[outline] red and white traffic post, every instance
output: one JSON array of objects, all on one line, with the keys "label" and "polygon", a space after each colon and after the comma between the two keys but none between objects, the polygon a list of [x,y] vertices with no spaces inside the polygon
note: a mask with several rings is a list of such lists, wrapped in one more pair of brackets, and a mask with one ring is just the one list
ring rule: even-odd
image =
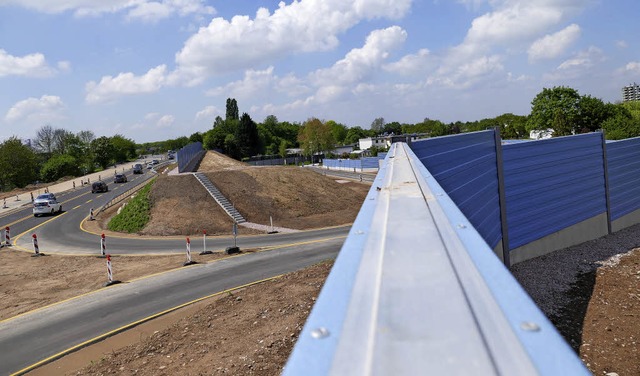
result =
[{"label": "red and white traffic post", "polygon": [[44,254],[42,253],[40,253],[38,243],[37,235],[35,234],[36,233],[32,234],[32,238],[34,250],[35,253],[30,257],[35,257],[44,256]]},{"label": "red and white traffic post", "polygon": [[182,265],[185,266],[196,264],[196,262],[192,260],[191,256],[190,243],[190,239],[188,236],[186,239],[186,249],[187,261]]},{"label": "red and white traffic post", "polygon": [[111,285],[120,283],[119,279],[118,281],[113,279],[113,275],[111,263],[111,258],[110,254],[106,254],[107,270],[108,282],[104,285],[107,286],[111,286]]},{"label": "red and white traffic post", "polygon": [[203,230],[203,251],[199,254],[202,255],[212,254],[213,252],[209,250],[209,252],[206,248],[206,239],[207,235],[206,230]]},{"label": "red and white traffic post", "polygon": [[103,234],[102,232],[100,240],[101,254],[99,257],[103,258],[106,257],[106,240],[104,232]]}]

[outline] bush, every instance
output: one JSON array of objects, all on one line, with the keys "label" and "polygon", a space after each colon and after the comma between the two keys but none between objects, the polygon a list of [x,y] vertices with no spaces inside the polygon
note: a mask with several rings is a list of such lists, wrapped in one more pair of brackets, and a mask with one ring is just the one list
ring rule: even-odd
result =
[{"label": "bush", "polygon": [[137,193],[135,197],[130,200],[127,205],[122,208],[121,212],[112,218],[109,222],[107,226],[109,230],[130,233],[138,232],[144,228],[150,219],[150,204],[149,195],[150,189],[153,183],[149,183]]},{"label": "bush", "polygon": [[80,175],[80,170],[76,158],[69,155],[56,155],[47,161],[43,166],[41,170],[41,177],[43,181],[48,182],[55,181],[66,176],[76,176]]}]

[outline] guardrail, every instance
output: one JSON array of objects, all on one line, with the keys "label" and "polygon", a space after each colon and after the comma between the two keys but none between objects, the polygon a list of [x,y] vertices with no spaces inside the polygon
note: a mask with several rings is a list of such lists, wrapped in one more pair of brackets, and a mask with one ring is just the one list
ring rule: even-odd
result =
[{"label": "guardrail", "polygon": [[97,211],[96,215],[101,213],[113,206],[117,204],[141,189],[148,183],[157,178],[157,175],[145,180],[139,184],[134,187],[115,197],[110,200],[101,207]]},{"label": "guardrail", "polygon": [[367,196],[284,370],[284,375],[420,375],[424,374],[535,375],[589,375],[588,371],[573,351],[495,255],[489,246],[444,190],[406,144],[397,142],[392,147]]}]

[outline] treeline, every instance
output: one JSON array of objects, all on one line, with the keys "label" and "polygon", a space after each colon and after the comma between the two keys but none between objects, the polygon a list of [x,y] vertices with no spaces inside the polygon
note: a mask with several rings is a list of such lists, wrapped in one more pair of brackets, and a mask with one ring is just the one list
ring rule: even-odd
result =
[{"label": "treeline", "polygon": [[420,133],[432,137],[498,128],[503,139],[527,139],[533,130],[551,133],[553,137],[603,130],[609,140],[621,139],[640,136],[640,102],[608,103],[588,95],[580,95],[577,90],[566,87],[544,88],[532,101],[531,114],[523,116],[507,113],[496,117],[477,121],[445,123],[441,121],[426,118],[421,122],[413,124],[394,122],[385,122],[384,118],[375,118],[367,130],[359,126],[349,127],[331,120],[325,121],[313,117],[302,123],[279,121],[275,115],[267,116],[262,123],[257,123],[246,113],[240,114],[237,101],[232,98],[227,98],[225,118],[217,116],[209,130],[169,140],[139,144],[121,135],[96,138],[92,131],[82,131],[75,134],[66,130],[43,126],[29,146],[14,137],[0,144],[0,185],[3,190],[24,186],[38,180],[49,182],[68,176],[77,176],[105,168],[114,163],[128,161],[142,154],[177,150],[193,142],[202,142],[206,149],[215,149],[239,160],[258,155],[277,155],[285,157],[289,148],[300,148],[305,156],[331,150],[336,146],[357,144],[359,139],[384,134],[407,134]]},{"label": "treeline", "polygon": [[104,136],[96,138],[92,131],[82,131],[75,134],[62,128],[56,129],[48,125],[39,129],[34,139],[25,144],[20,139],[13,137],[0,144],[0,185],[3,191],[9,190],[17,187],[21,188],[36,181],[51,182],[64,177],[74,177],[94,172],[98,169],[103,169],[115,163],[131,160],[139,154],[135,142],[120,135],[109,137]]}]

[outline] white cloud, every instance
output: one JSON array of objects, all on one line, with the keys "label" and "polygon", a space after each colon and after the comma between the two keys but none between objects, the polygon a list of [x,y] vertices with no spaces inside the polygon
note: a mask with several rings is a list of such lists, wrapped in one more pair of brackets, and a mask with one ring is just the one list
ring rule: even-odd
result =
[{"label": "white cloud", "polygon": [[413,75],[424,72],[434,65],[430,61],[430,50],[426,49],[421,49],[415,54],[409,54],[404,56],[399,60],[395,62],[384,65],[385,70],[399,74],[406,75]]},{"label": "white cloud", "polygon": [[[427,80],[427,84],[466,88],[479,82],[488,82],[481,77],[482,73],[488,78],[497,79],[496,75],[504,69],[502,62],[509,56],[523,52],[523,46],[529,46],[536,40],[543,37],[549,29],[556,27],[573,15],[592,4],[593,0],[488,0],[485,4],[493,10],[474,19],[463,41],[438,56],[433,56],[431,62],[439,67]],[[471,0],[461,0],[465,4],[479,5],[481,3]],[[570,27],[567,33],[575,32],[574,28]]]},{"label": "white cloud", "polygon": [[528,50],[529,60],[533,61],[538,60],[555,58],[563,54],[579,37],[581,33],[580,26],[573,24],[556,33],[547,35],[535,41]]},{"label": "white cloud", "polygon": [[59,61],[57,64],[58,70],[62,72],[67,72],[71,71],[71,63],[68,61]]},{"label": "white cloud", "polygon": [[350,84],[368,79],[375,71],[379,69],[384,61],[388,58],[390,51],[400,46],[406,39],[407,35],[406,31],[396,25],[388,28],[380,30],[374,30],[369,34],[363,47],[353,49],[342,59],[334,64],[331,68],[318,70],[311,75],[313,81],[319,86],[341,84]]},{"label": "white cloud", "polygon": [[630,62],[626,64],[622,69],[621,67],[621,71],[625,73],[632,73],[638,75],[640,75],[640,61],[633,61],[635,62]]},{"label": "white cloud", "polygon": [[606,58],[602,50],[591,45],[588,49],[579,52],[570,58],[564,61],[552,72],[545,74],[543,78],[547,81],[556,82],[565,82],[570,79],[574,79],[585,76],[590,74],[595,66],[604,61]]},{"label": "white cloud", "polygon": [[209,123],[213,123],[213,121],[216,115],[217,116],[222,115],[222,111],[220,111],[217,107],[213,106],[206,106],[204,109],[196,113],[195,118],[197,121],[201,121],[205,120],[211,122]]},{"label": "white cloud", "polygon": [[247,70],[242,80],[231,82],[226,85],[209,90],[206,94],[210,96],[215,96],[224,95],[228,97],[232,97],[241,99],[258,96],[261,94],[266,97],[269,97],[269,88],[277,78],[273,73],[275,67],[271,66],[264,70]]},{"label": "white cloud", "polygon": [[111,0],[107,1],[101,0],[5,0],[0,2],[0,6],[4,5],[11,6],[18,6],[44,13],[50,13],[55,14],[69,11],[73,12],[78,17],[95,16],[99,16],[103,14],[126,12],[126,18],[130,20],[139,19],[145,21],[156,21],[176,14],[180,16],[195,15],[207,15],[215,13],[215,9],[207,5],[204,0],[163,0],[159,1],[139,0]]},{"label": "white cloud", "polygon": [[55,69],[49,67],[43,54],[39,53],[28,54],[22,57],[18,57],[10,55],[4,50],[0,48],[0,77],[13,75],[17,76],[36,77],[46,77],[54,75],[56,73]]},{"label": "white cloud", "polygon": [[565,61],[559,65],[557,69],[559,70],[582,69],[591,67],[596,63],[604,59],[603,51],[596,47],[592,46],[586,50],[582,51],[577,54],[572,58]]},{"label": "white cloud", "polygon": [[628,47],[628,45],[626,41],[624,40],[619,40],[615,42],[616,47],[622,49],[624,49]]},{"label": "white cloud", "polygon": [[120,96],[156,92],[164,85],[166,80],[167,70],[165,65],[160,65],[151,69],[145,74],[141,76],[136,76],[132,73],[120,73],[117,77],[107,76],[103,76],[99,83],[92,81],[86,84],[86,95],[85,99],[87,103],[98,103],[110,101]]},{"label": "white cloud", "polygon": [[447,75],[438,74],[428,78],[427,85],[439,85],[459,89],[466,89],[481,82],[487,82],[497,74],[503,71],[504,67],[502,63],[502,57],[496,55],[491,56],[485,56],[479,57],[457,67],[455,71]]},{"label": "white cloud", "polygon": [[162,115],[164,116],[160,117],[156,123],[156,127],[159,128],[167,128],[171,127],[174,123],[176,118],[172,115]]},{"label": "white cloud", "polygon": [[[197,33],[189,38],[176,56],[177,69],[168,73],[164,64],[152,69],[143,76],[137,76],[130,72],[122,73],[115,77],[105,75],[98,84],[92,80],[86,86],[88,104],[113,100],[119,95],[155,92],[165,85],[178,85],[193,86],[199,84],[212,75],[249,68],[243,81],[229,84],[239,95],[254,93],[262,85],[270,85],[270,76],[262,71],[250,69],[255,65],[264,64],[296,52],[310,52],[331,49],[338,44],[337,36],[364,19],[377,18],[397,18],[407,13],[413,0],[354,0],[350,1],[336,0],[300,0],[287,5],[282,1],[272,15],[266,8],[260,8],[253,19],[248,16],[235,16],[229,21],[222,18],[214,18],[208,26],[200,28]],[[402,37],[403,42],[407,33],[396,26],[368,38]],[[358,56],[351,56],[344,60],[342,69],[346,75],[346,64],[357,63]],[[208,95],[217,95],[223,87],[210,90]],[[162,7],[148,5],[145,7],[161,12]],[[296,91],[304,91],[304,87],[297,86]],[[293,81],[282,82],[285,87]],[[386,42],[381,40],[376,42],[381,45]],[[375,53],[375,51],[363,51],[363,53]],[[250,78],[259,81],[249,83]]]},{"label": "white cloud", "polygon": [[258,64],[268,63],[292,53],[330,50],[338,45],[338,36],[364,19],[373,18],[394,18],[401,17],[407,13],[411,5],[412,0],[300,0],[287,5],[283,2],[279,3],[278,8],[272,14],[267,8],[260,8],[253,19],[248,16],[236,16],[229,20],[218,18],[213,19],[207,27],[203,27],[186,41],[181,51],[176,54],[178,69],[174,78],[183,82],[196,83],[209,76],[252,67]]},{"label": "white cloud", "polygon": [[449,58],[459,63],[471,57],[488,53],[494,48],[518,48],[524,43],[529,43],[538,38],[551,28],[559,24],[564,20],[590,4],[593,0],[562,0],[558,1],[542,0],[493,0],[488,3],[494,10],[474,19],[463,43],[453,48]]},{"label": "white cloud", "polygon": [[16,103],[9,110],[5,116],[5,121],[12,123],[23,121],[31,125],[36,125],[59,120],[64,118],[64,113],[65,105],[60,97],[51,95],[44,95],[39,98],[31,97]]}]

